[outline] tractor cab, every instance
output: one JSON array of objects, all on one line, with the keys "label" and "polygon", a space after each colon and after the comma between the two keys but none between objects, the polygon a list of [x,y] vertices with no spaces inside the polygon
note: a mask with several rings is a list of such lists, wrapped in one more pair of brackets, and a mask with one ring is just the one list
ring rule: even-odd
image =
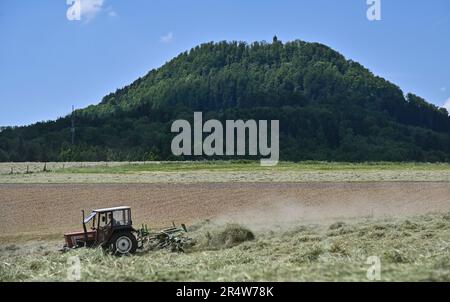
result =
[{"label": "tractor cab", "polygon": [[122,228],[132,228],[131,211],[130,207],[121,206],[121,207],[98,209],[94,210],[93,212],[83,219],[83,225],[89,225],[91,230],[108,230]]},{"label": "tractor cab", "polygon": [[133,233],[136,232],[132,226],[131,211],[130,207],[124,206],[119,207],[98,209],[92,211],[86,218],[82,210],[83,216],[82,223],[84,231],[66,234],[65,235],[66,246],[69,248],[84,246],[93,247],[100,246],[111,250],[116,253],[121,254],[134,253],[137,247],[137,240]]}]

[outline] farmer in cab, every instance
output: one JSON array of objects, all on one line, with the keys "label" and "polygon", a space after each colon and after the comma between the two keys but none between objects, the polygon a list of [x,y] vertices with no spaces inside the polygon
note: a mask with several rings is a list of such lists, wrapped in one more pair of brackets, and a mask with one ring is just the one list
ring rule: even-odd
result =
[{"label": "farmer in cab", "polygon": [[117,222],[114,218],[112,213],[110,213],[109,216],[109,223],[112,227],[113,226],[117,225]]}]

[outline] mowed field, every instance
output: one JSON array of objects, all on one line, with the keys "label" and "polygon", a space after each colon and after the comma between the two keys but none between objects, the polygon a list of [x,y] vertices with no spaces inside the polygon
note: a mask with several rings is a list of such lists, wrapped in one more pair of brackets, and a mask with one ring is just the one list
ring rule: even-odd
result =
[{"label": "mowed field", "polygon": [[[35,163],[31,169],[30,164],[2,164],[0,176],[0,281],[66,281],[70,256],[79,256],[82,266],[81,281],[269,281],[367,281],[367,257],[379,257],[383,267],[382,281],[450,281],[450,164],[400,164],[378,163],[363,164],[329,163],[280,163],[278,167],[264,168],[255,163],[213,162],[188,163],[117,163],[47,164]],[[132,206],[134,225],[148,224],[150,228],[157,229],[176,223],[187,223],[196,244],[184,254],[175,254],[165,251],[142,252],[132,257],[113,257],[98,250],[78,250],[63,254],[57,251],[63,242],[62,235],[66,232],[81,229],[81,211],[120,205]],[[255,235],[253,240],[242,242],[239,237],[228,236],[230,223],[234,234],[244,227]]]},{"label": "mowed field", "polygon": [[135,225],[145,223],[153,227],[162,227],[173,222],[180,223],[194,224],[205,220],[237,222],[252,227],[270,226],[288,223],[328,223],[333,220],[365,218],[397,217],[437,212],[450,212],[450,184],[442,182],[380,182],[372,183],[362,182],[312,183],[209,183],[187,184],[0,184],[0,204],[2,237],[9,237],[21,234],[38,235],[62,234],[73,229],[81,229],[81,209],[88,211],[97,208],[127,205],[132,207]]}]

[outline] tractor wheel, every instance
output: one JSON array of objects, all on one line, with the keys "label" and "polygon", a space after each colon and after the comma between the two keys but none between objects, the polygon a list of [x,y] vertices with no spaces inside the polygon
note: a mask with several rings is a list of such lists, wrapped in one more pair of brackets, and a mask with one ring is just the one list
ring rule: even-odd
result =
[{"label": "tractor wheel", "polygon": [[113,254],[121,256],[122,255],[133,254],[135,253],[138,246],[138,243],[135,236],[131,233],[129,232],[121,232],[113,235],[110,241],[110,245],[111,251]]}]

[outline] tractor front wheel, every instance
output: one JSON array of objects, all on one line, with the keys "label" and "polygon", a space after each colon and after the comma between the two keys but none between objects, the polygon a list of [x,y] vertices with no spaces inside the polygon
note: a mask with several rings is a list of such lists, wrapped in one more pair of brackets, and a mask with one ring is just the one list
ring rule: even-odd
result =
[{"label": "tractor front wheel", "polygon": [[110,241],[111,252],[116,255],[122,255],[133,254],[135,253],[138,246],[138,243],[135,237],[132,233],[128,232],[121,232],[113,235]]}]

